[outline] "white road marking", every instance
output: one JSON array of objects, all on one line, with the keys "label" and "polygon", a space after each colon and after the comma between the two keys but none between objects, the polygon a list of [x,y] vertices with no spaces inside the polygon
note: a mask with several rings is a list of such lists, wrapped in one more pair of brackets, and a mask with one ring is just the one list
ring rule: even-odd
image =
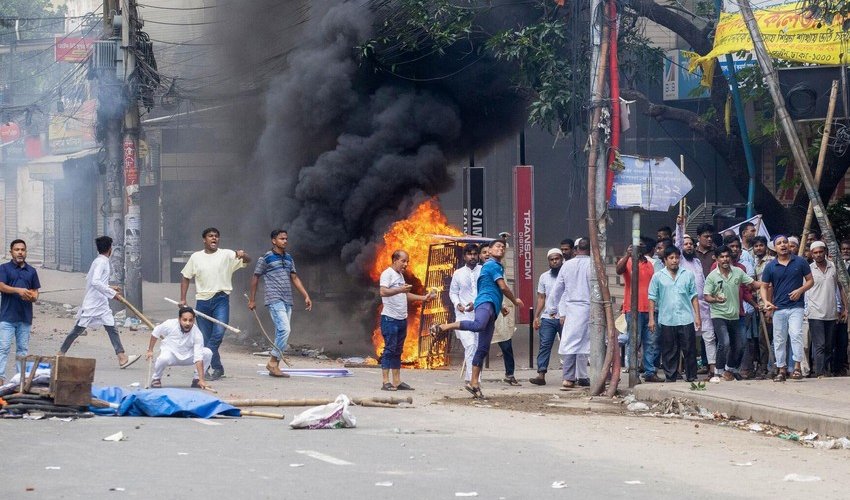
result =
[{"label": "white road marking", "polygon": [[216,422],[208,419],[196,418],[192,418],[191,420],[204,425],[213,426],[218,426],[223,425],[219,422]]},{"label": "white road marking", "polygon": [[309,456],[309,457],[335,465],[353,465],[353,463],[312,450],[296,450],[297,453]]}]

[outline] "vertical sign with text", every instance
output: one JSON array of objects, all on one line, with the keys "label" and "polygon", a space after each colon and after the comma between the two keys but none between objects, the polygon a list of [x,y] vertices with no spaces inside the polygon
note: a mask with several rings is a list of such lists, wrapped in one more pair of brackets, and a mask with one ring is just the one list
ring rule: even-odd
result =
[{"label": "vertical sign with text", "polygon": [[484,237],[486,228],[485,223],[485,200],[484,185],[485,175],[483,167],[469,167],[466,169],[467,175],[467,190],[466,197],[468,204],[466,208],[467,216],[467,225],[465,229],[468,235]]},{"label": "vertical sign with text", "polygon": [[516,237],[515,260],[515,278],[517,295],[527,306],[517,313],[517,323],[529,323],[528,307],[533,307],[535,294],[533,265],[534,255],[534,197],[533,166],[515,166],[514,171],[514,233]]}]

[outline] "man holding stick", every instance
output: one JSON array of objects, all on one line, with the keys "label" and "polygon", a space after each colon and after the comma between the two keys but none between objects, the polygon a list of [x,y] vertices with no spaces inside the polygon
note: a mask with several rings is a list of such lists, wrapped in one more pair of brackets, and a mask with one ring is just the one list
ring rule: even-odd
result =
[{"label": "man holding stick", "polygon": [[292,312],[293,298],[292,287],[294,286],[304,298],[307,312],[312,310],[312,302],[296,271],[294,260],[290,254],[286,253],[286,249],[288,242],[288,232],[281,229],[276,229],[271,232],[272,249],[265,254],[258,260],[251,280],[248,303],[248,308],[253,311],[256,307],[255,300],[260,277],[264,276],[265,292],[265,304],[269,311],[275,325],[276,334],[273,348],[270,359],[266,367],[272,377],[289,377],[279,369],[279,364],[286,349],[290,331],[290,321]]},{"label": "man holding stick", "polygon": [[[198,312],[212,317],[223,323],[229,323],[229,296],[232,290],[232,275],[236,270],[246,267],[251,258],[242,250],[219,249],[220,231],[213,227],[203,230],[202,235],[205,249],[192,254],[182,271],[179,306],[186,306],[186,297],[191,279],[195,279],[196,297],[196,308]],[[205,345],[212,351],[211,372],[207,378],[211,381],[217,380],[224,376],[224,370],[218,350],[224,338],[225,327],[199,317],[197,323],[204,337]]]},{"label": "man holding stick", "polygon": [[204,374],[212,359],[212,351],[204,346],[203,336],[196,325],[195,311],[189,306],[180,306],[177,318],[168,320],[155,327],[152,331],[148,349],[146,353],[146,359],[150,361],[153,357],[153,350],[158,338],[162,341],[159,355],[155,362],[153,375],[149,386],[153,388],[162,388],[161,379],[165,369],[170,366],[195,366],[195,375],[191,383],[191,388],[212,389],[205,381]]},{"label": "man holding stick", "polygon": [[94,240],[99,254],[91,264],[86,281],[86,292],[81,306],[76,316],[77,322],[62,344],[59,355],[65,355],[75,340],[88,328],[96,328],[103,325],[118,358],[121,370],[126,368],[139,359],[139,355],[126,356],[119,335],[115,327],[114,317],[108,303],[109,299],[122,300],[119,287],[109,287],[109,277],[111,273],[109,257],[112,253],[112,238],[104,235]]}]

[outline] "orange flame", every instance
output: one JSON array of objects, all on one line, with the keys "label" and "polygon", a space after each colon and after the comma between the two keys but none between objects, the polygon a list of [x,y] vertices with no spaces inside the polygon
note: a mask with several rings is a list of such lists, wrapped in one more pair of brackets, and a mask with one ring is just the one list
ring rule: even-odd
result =
[{"label": "orange flame", "polygon": [[[370,271],[370,278],[377,284],[381,273],[390,265],[392,253],[400,249],[408,253],[410,260],[406,272],[423,284],[426,280],[427,266],[430,246],[433,242],[432,234],[441,234],[455,236],[463,235],[461,231],[448,223],[436,199],[432,198],[419,205],[407,219],[394,223],[383,237],[383,244],[379,247],[376,258]],[[402,355],[402,362],[415,364],[419,367],[418,359],[419,329],[420,323],[419,306],[416,313],[410,313],[408,317],[407,332]],[[380,330],[380,318],[378,318],[377,325],[372,334],[372,341],[377,356],[382,354],[384,343]],[[412,292],[424,294],[425,290],[421,288]]]}]

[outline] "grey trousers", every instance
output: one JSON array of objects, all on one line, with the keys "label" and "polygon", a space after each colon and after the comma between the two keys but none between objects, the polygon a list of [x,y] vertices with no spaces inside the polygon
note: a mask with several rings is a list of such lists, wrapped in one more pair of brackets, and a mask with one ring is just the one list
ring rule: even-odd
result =
[{"label": "grey trousers", "polygon": [[579,379],[585,379],[589,378],[588,373],[588,354],[570,354],[566,355],[562,355],[563,369],[563,380],[575,382]]}]

